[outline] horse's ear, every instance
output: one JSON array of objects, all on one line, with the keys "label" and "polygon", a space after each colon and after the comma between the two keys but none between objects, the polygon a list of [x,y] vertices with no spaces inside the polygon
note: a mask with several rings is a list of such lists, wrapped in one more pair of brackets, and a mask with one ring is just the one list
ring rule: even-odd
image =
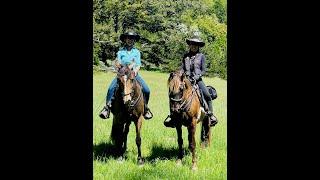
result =
[{"label": "horse's ear", "polygon": [[184,80],[186,76],[185,73],[182,73],[180,77],[181,79],[182,82]]},{"label": "horse's ear", "polygon": [[169,76],[170,80],[173,76],[174,74],[172,71]]}]

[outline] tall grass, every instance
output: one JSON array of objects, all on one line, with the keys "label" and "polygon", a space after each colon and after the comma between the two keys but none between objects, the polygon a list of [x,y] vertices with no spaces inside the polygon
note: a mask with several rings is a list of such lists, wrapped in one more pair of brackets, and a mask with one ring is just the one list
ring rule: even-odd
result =
[{"label": "tall grass", "polygon": [[113,73],[94,72],[93,84],[94,89],[93,99],[94,110],[93,119],[93,152],[94,160],[93,164],[94,170],[94,179],[192,179],[227,179],[227,125],[226,121],[227,117],[227,81],[217,78],[204,78],[204,82],[215,87],[218,93],[218,98],[213,101],[214,111],[220,122],[212,129],[212,142],[210,147],[206,149],[200,149],[200,123],[197,127],[196,138],[197,143],[196,152],[198,163],[198,170],[194,171],[190,170],[191,164],[191,155],[188,151],[187,129],[183,127],[183,137],[185,152],[185,156],[183,160],[182,166],[177,166],[175,162],[177,158],[178,148],[177,137],[175,129],[166,127],[162,124],[169,112],[169,105],[167,83],[168,74],[159,73],[159,72],[140,71],[141,75],[147,83],[151,91],[149,106],[154,115],[153,119],[144,121],[142,127],[142,155],[145,159],[145,165],[140,167],[136,164],[137,160],[137,150],[135,142],[135,135],[134,124],[131,124],[130,130],[128,136],[128,145],[126,159],[121,162],[108,154],[108,150],[112,149],[111,143],[109,139],[112,123],[112,115],[108,120],[103,120],[98,117],[99,112],[105,103],[106,90],[114,77]]}]

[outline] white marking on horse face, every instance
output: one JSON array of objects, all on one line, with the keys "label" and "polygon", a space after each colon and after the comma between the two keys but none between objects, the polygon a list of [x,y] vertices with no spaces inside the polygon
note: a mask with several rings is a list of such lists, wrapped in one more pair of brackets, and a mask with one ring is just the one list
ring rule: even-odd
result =
[{"label": "white marking on horse face", "polygon": [[128,78],[127,75],[124,75],[123,79],[124,81],[124,92],[125,96],[123,98],[124,103],[126,103],[131,100],[131,95],[126,95],[131,92],[131,90],[127,88],[127,82]]}]

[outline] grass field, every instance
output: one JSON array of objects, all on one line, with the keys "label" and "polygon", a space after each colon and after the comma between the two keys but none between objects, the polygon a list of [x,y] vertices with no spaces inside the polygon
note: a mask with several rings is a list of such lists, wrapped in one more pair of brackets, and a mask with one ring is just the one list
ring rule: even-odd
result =
[{"label": "grass field", "polygon": [[188,151],[187,129],[183,126],[183,139],[185,151],[185,156],[181,166],[176,165],[178,149],[177,137],[175,129],[171,128],[167,128],[162,124],[169,112],[169,102],[167,94],[168,90],[166,85],[168,74],[145,71],[140,71],[140,74],[147,83],[151,91],[149,106],[154,115],[153,119],[143,122],[142,127],[142,155],[145,159],[145,163],[143,167],[136,166],[137,158],[137,150],[135,142],[135,135],[134,124],[131,124],[128,139],[127,158],[125,161],[119,162],[111,156],[104,154],[103,151],[111,147],[109,138],[112,124],[112,114],[110,119],[104,120],[99,118],[98,114],[105,102],[106,91],[111,81],[114,77],[114,73],[95,72],[93,78],[93,106],[93,137],[93,154],[94,158],[93,167],[93,171],[94,179],[177,179],[212,179],[223,180],[227,179],[227,85],[227,81],[216,78],[204,78],[204,82],[215,87],[218,93],[218,98],[213,101],[213,105],[215,114],[220,121],[212,130],[212,139],[211,146],[206,149],[200,149],[200,122],[197,127],[196,137],[197,145],[196,150],[198,170],[194,171],[190,170],[191,164],[191,155]]}]

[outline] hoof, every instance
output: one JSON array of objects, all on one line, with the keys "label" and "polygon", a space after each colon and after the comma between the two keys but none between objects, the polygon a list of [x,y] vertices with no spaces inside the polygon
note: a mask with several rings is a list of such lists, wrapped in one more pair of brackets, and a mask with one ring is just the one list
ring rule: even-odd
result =
[{"label": "hoof", "polygon": [[140,158],[140,160],[139,158],[137,162],[138,166],[143,166],[144,164],[144,162],[142,158]]},{"label": "hoof", "polygon": [[182,164],[182,160],[180,159],[179,158],[176,162],[177,167],[178,166],[181,166]]},{"label": "hoof", "polygon": [[201,144],[201,148],[204,149],[208,147],[209,147],[209,145],[208,141],[203,141]]},{"label": "hoof", "polygon": [[117,162],[122,164],[124,162],[124,158],[122,156],[118,158],[117,161]]},{"label": "hoof", "polygon": [[196,165],[194,163],[191,168],[194,172],[195,171],[198,169]]}]

